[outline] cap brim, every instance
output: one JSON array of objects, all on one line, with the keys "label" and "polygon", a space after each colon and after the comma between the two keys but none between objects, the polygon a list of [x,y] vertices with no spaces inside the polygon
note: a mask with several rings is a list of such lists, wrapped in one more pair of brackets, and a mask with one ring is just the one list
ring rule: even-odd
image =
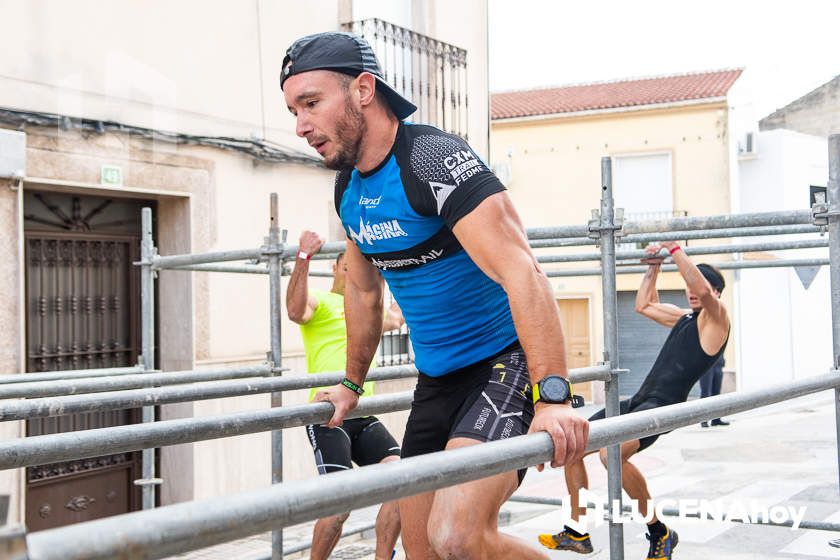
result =
[{"label": "cap brim", "polygon": [[412,114],[417,110],[416,106],[401,95],[386,82],[382,77],[375,75],[377,83],[377,88],[386,98],[394,114],[399,120],[403,120]]}]

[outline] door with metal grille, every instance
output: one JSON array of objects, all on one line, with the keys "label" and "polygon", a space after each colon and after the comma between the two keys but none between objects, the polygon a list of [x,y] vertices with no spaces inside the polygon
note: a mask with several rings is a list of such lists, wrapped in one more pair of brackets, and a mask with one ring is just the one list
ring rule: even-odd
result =
[{"label": "door with metal grille", "polygon": [[[56,194],[26,192],[24,204],[27,320],[26,330],[27,372],[130,366],[136,363],[138,354],[139,275],[132,263],[138,259],[140,202]],[[131,511],[139,508],[139,495],[132,482],[140,477],[139,452],[112,455],[27,468],[26,525],[34,531]],[[78,414],[27,421],[27,434],[31,436],[121,425],[139,421],[136,409]]]}]

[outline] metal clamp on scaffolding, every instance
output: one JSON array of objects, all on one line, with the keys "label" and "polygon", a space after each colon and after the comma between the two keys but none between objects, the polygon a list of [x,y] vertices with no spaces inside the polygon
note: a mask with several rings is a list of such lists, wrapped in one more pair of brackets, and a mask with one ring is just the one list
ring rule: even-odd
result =
[{"label": "metal clamp on scaffolding", "polygon": [[589,221],[587,226],[589,231],[588,237],[596,240],[595,246],[600,248],[601,231],[610,231],[614,232],[614,236],[617,242],[625,235],[624,230],[624,209],[617,207],[614,211],[613,225],[602,225],[601,211],[597,209],[592,209],[592,217]]}]

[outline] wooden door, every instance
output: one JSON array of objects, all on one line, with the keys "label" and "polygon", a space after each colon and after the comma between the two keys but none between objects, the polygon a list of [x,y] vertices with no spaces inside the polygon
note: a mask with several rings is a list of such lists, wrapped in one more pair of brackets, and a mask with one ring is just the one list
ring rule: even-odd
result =
[{"label": "wooden door", "polygon": [[[570,368],[578,368],[593,365],[591,361],[589,311],[589,300],[585,298],[577,298],[573,299],[557,299],[565,341],[567,365]],[[591,382],[574,384],[574,393],[582,396],[589,402],[592,398]]]}]

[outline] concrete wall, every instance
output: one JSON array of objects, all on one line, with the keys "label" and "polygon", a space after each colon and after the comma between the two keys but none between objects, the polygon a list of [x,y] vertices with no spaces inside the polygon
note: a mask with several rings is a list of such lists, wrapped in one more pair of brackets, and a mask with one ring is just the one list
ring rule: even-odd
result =
[{"label": "concrete wall", "polygon": [[832,134],[840,133],[840,75],[829,82],[759,121],[760,131],[768,131],[778,129],[786,129],[817,136],[827,137]]},{"label": "concrete wall", "polygon": [[[479,0],[453,4],[434,1],[402,2],[395,8],[385,0],[366,3],[370,14],[354,13],[346,0],[318,0],[300,4],[271,0],[208,3],[192,0],[177,3],[131,0],[120,3],[0,0],[0,10],[8,29],[0,38],[0,107],[104,120],[182,133],[266,139],[286,149],[307,152],[308,146],[294,134],[294,121],[283,103],[277,75],[287,46],[300,35],[338,28],[342,21],[393,12],[399,23],[469,50],[470,136],[478,153],[487,154],[486,4]],[[158,204],[158,242],[161,255],[260,246],[267,234],[269,192],[280,194],[280,223],[294,244],[303,228],[334,233],[333,172],[311,166],[262,163],[245,156],[216,149],[150,141],[119,133],[92,134],[52,128],[27,127],[27,188],[154,199]],[[164,271],[159,278],[159,361],[166,370],[262,362],[269,347],[268,283],[265,277]],[[269,435],[261,434],[162,449],[162,502],[167,503],[265,486],[270,482]],[[6,264],[0,277],[0,325],[5,333],[0,365],[4,373],[22,369],[19,238],[17,193],[0,184],[0,254]],[[267,395],[163,406],[162,418],[198,416],[268,407]],[[309,477],[316,471],[302,428],[288,431],[284,443],[286,479]],[[298,327],[284,319],[282,330],[285,365],[300,373],[305,369]],[[125,186],[109,190],[98,185],[102,164],[122,166]],[[0,473],[0,490],[19,494],[23,484],[19,472]],[[392,414],[384,420],[400,439],[406,414]],[[409,389],[412,381],[382,383],[377,392]],[[0,437],[18,437],[21,427],[7,422]],[[288,393],[286,403],[305,402],[306,391]],[[312,285],[328,290],[329,280],[313,279]],[[16,498],[16,512],[22,512],[22,500]]]},{"label": "concrete wall", "polygon": [[[822,267],[810,287],[806,291],[794,269],[743,270],[739,272],[739,300],[737,312],[741,328],[739,340],[739,388],[754,389],[773,382],[781,382],[825,372],[832,364],[832,351],[828,267]],[[828,172],[826,139],[781,129],[758,133],[757,154],[740,159],[741,208],[743,212],[804,209],[809,205],[809,185],[826,185]],[[805,258],[813,256],[827,256],[826,248],[769,253],[763,258]],[[756,241],[769,238],[750,238]],[[806,236],[786,236],[792,238]]]},{"label": "concrete wall", "polygon": [[[600,157],[652,153],[671,153],[674,210],[687,211],[690,216],[730,213],[730,149],[729,111],[726,103],[711,104],[667,109],[602,113],[585,116],[570,115],[558,118],[516,119],[493,121],[491,125],[491,164],[509,163],[511,171],[509,192],[527,227],[586,223],[590,217],[590,211],[600,206]],[[559,296],[579,295],[590,297],[592,304],[592,363],[601,360],[603,348],[602,297],[599,277],[557,278],[552,282]],[[662,275],[659,285],[661,289],[684,289],[684,281],[675,273]],[[618,290],[637,290],[642,275],[618,275]],[[539,254],[594,251],[594,247],[576,249],[544,249]],[[568,268],[597,268],[596,262],[569,264]],[[689,245],[720,244],[727,240],[692,241]],[[727,290],[723,298],[729,308],[733,305],[732,292]],[[734,352],[727,350],[727,361],[734,364]],[[703,260],[728,260],[727,256],[715,256]],[[732,285],[732,274],[726,273],[727,283]]]}]

